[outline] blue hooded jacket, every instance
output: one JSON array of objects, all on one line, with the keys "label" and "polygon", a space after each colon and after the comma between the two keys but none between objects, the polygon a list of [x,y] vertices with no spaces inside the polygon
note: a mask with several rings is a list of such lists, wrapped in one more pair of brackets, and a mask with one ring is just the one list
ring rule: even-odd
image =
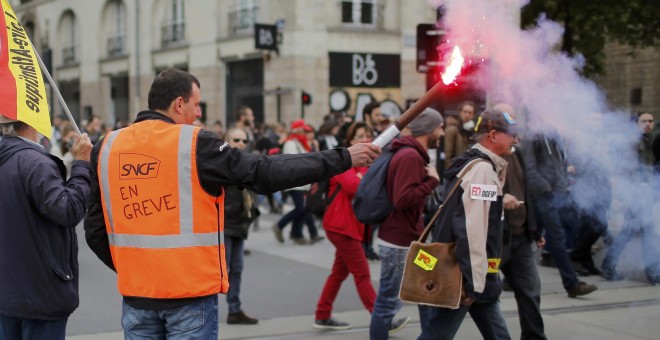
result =
[{"label": "blue hooded jacket", "polygon": [[38,145],[17,137],[3,136],[0,142],[0,315],[23,318],[53,320],[66,318],[78,307],[78,267],[77,254],[78,248],[75,227],[84,217],[90,193],[90,164],[85,161],[73,161],[70,180],[65,181],[66,170],[61,160],[44,152]]}]

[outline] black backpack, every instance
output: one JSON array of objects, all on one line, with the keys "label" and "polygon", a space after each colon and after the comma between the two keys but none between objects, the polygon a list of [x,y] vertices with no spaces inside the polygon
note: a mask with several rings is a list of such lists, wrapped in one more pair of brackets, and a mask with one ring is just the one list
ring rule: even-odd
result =
[{"label": "black backpack", "polygon": [[305,209],[311,212],[318,217],[322,218],[328,205],[330,204],[337,194],[341,188],[341,185],[338,184],[335,190],[330,194],[329,193],[330,183],[329,185],[329,180],[313,183],[310,190],[307,194],[307,198],[305,204]]},{"label": "black backpack", "polygon": [[389,165],[392,158],[395,152],[389,150],[382,153],[370,167],[360,182],[355,196],[352,203],[353,209],[356,217],[362,223],[371,225],[380,223],[392,212],[393,206],[388,197],[386,182]]}]

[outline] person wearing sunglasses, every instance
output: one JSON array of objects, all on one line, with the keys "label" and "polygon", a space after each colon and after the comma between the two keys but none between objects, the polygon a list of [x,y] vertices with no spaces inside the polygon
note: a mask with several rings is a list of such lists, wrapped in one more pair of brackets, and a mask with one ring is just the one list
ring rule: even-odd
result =
[{"label": "person wearing sunglasses", "polygon": [[[228,185],[225,189],[225,218],[224,223],[226,259],[229,277],[229,290],[226,297],[228,308],[227,323],[251,325],[258,323],[258,319],[246,315],[241,308],[240,294],[242,273],[244,265],[244,244],[247,239],[250,225],[258,218],[259,214],[254,194],[246,189]],[[240,128],[230,128],[225,137],[231,147],[246,151],[248,142],[245,131]]]}]

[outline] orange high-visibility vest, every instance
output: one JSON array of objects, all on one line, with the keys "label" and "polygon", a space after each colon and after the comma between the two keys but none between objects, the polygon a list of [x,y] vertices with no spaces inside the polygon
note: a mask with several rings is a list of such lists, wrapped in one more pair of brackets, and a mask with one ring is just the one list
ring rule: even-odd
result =
[{"label": "orange high-visibility vest", "polygon": [[113,260],[118,276],[118,291],[124,296],[155,298],[189,298],[227,292],[229,286],[226,265],[224,243],[224,194],[217,197],[205,192],[200,183],[197,170],[196,149],[197,138],[200,128],[186,125],[178,125],[156,120],[147,120],[111,133],[105,138],[99,154],[98,175],[105,220]]}]

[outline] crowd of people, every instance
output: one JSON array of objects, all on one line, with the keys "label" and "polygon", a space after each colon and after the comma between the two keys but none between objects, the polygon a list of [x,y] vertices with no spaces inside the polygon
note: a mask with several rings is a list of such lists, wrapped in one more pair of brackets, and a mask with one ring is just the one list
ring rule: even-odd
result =
[{"label": "crowd of people", "polygon": [[[608,229],[607,211],[611,209],[612,191],[608,185],[599,185],[590,205],[575,204],[574,192],[582,185],[608,182],[596,167],[575,157],[557,132],[529,133],[517,122],[515,110],[504,102],[482,112],[474,102],[462,102],[455,112],[440,113],[428,107],[383,150],[369,142],[392,122],[383,116],[377,101],[364,106],[361,122],[339,112],[327,115],[317,130],[301,118],[287,124],[256,125],[254,111],[245,105],[237,108],[228,130],[220,121],[209,124],[201,121],[201,84],[191,73],[169,68],[156,76],[148,96],[148,109],[138,113],[135,122],[106,128],[99,117],[89,116],[79,137],[67,119],[54,117],[52,139],[42,139],[30,125],[1,117],[2,134],[0,142],[0,213],[15,216],[15,226],[0,225],[0,258],[13,258],[17,261],[0,261],[0,272],[17,274],[0,277],[0,338],[21,338],[21,334],[33,334],[35,338],[64,339],[67,319],[78,305],[78,270],[75,226],[83,219],[87,244],[106,266],[117,273],[119,293],[123,296],[122,325],[126,339],[177,334],[186,338],[218,338],[218,293],[227,294],[227,324],[255,324],[259,321],[243,312],[240,296],[246,241],[252,226],[259,222],[259,201],[267,199],[270,212],[283,215],[271,226],[275,242],[286,243],[285,230],[290,224],[289,238],[295,246],[329,242],[335,249],[334,262],[318,299],[313,328],[335,330],[351,328],[350,324],[332,317],[333,304],[344,281],[352,274],[360,300],[371,316],[370,339],[385,339],[408,324],[411,316],[396,317],[401,307],[399,294],[410,243],[420,237],[424,224],[441,204],[445,205],[432,231],[432,242],[454,242],[464,289],[459,309],[420,305],[421,339],[453,339],[468,312],[485,339],[510,339],[499,305],[501,289],[512,289],[517,302],[523,339],[546,339],[540,308],[540,281],[536,262],[557,268],[569,299],[592,293],[598,287],[580,280],[581,275],[601,275],[608,280],[623,280],[616,263],[625,246],[633,237],[642,237],[645,271],[649,284],[660,284],[660,271],[651,200],[637,206],[626,207],[624,229],[615,236]],[[356,215],[351,202],[381,151],[390,153],[385,186],[392,209],[379,223],[365,223]],[[652,114],[644,111],[636,116],[640,139],[636,150],[640,171],[649,177],[660,176],[660,135]],[[308,207],[311,185],[327,182],[324,213],[319,219]],[[603,263],[597,266],[592,251],[600,238],[609,246]],[[368,263],[380,260],[379,288],[374,289]]]}]

